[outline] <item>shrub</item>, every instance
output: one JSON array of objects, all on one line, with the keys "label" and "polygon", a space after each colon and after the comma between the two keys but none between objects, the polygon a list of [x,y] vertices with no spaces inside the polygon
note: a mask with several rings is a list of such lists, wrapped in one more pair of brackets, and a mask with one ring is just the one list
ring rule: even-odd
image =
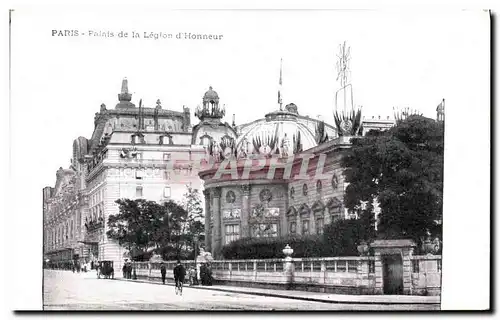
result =
[{"label": "shrub", "polygon": [[262,259],[281,258],[285,257],[282,251],[288,243],[294,250],[293,257],[318,257],[324,255],[324,252],[321,237],[316,235],[304,236],[292,235],[278,238],[243,238],[232,242],[222,248],[222,254],[225,259]]},{"label": "shrub", "polygon": [[344,220],[342,219],[325,226],[324,231],[324,241],[323,245],[327,256],[355,256],[359,255],[357,248],[366,231],[366,227],[363,225],[363,221],[359,219],[354,219]]}]

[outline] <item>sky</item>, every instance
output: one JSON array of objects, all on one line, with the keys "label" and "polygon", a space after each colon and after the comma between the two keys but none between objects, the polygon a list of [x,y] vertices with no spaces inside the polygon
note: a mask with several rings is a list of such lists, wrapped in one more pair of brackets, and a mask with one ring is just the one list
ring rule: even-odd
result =
[{"label": "sky", "polygon": [[[213,86],[227,110],[226,121],[231,122],[232,113],[236,114],[237,124],[253,121],[278,108],[277,95],[280,61],[283,57],[283,103],[296,103],[300,114],[322,118],[332,124],[335,92],[340,88],[335,67],[340,44],[346,41],[351,50],[351,78],[355,106],[363,106],[363,116],[393,116],[393,107],[417,109],[429,117],[435,118],[435,108],[444,97],[450,109],[459,97],[455,89],[458,75],[464,81],[474,81],[466,74],[474,73],[475,61],[482,58],[487,44],[476,33],[488,27],[487,20],[478,12],[449,12],[333,11],[143,11],[24,11],[14,12],[12,46],[13,98],[11,120],[15,130],[23,130],[27,122],[36,127],[44,137],[51,137],[43,147],[50,149],[51,157],[42,160],[43,183],[50,185],[55,182],[55,172],[59,166],[68,167],[72,152],[72,141],[79,136],[90,137],[93,130],[93,118],[101,103],[105,103],[108,109],[115,107],[123,78],[127,76],[135,104],[141,99],[146,106],[153,107],[157,99],[161,99],[163,108],[181,111],[183,104],[194,111],[208,87]],[[143,38],[145,33],[186,33],[223,35],[222,40],[184,40]],[[52,36],[52,30],[79,30],[80,36]],[[88,36],[89,31],[96,33],[114,32],[114,37]],[[119,31],[129,32],[129,38],[118,38]],[[131,31],[137,32],[141,38],[130,38]],[[193,125],[198,120],[192,116]]]},{"label": "sky", "polygon": [[[94,115],[104,102],[110,110],[116,105],[123,77],[127,77],[134,104],[142,98],[146,106],[153,107],[160,98],[164,109],[181,111],[183,104],[194,111],[208,87],[213,86],[226,106],[227,122],[235,112],[237,125],[261,118],[267,113],[277,109],[277,94],[280,59],[283,58],[283,103],[296,103],[300,114],[315,117],[320,115],[331,124],[335,92],[339,89],[335,67],[339,45],[345,41],[351,48],[351,74],[355,105],[363,107],[364,117],[393,115],[393,107],[419,109],[426,117],[435,118],[435,109],[442,99],[446,99],[444,213],[445,262],[443,266],[443,301],[465,309],[475,301],[483,305],[488,299],[488,291],[478,289],[488,287],[490,165],[490,20],[487,12],[436,8],[382,11],[251,10],[245,11],[168,11],[143,7],[127,10],[120,6],[101,8],[94,6],[71,11],[35,8],[16,9],[12,15],[10,58],[11,83],[8,129],[9,149],[5,220],[5,236],[22,250],[8,251],[13,260],[42,256],[41,247],[33,244],[34,239],[42,239],[42,187],[54,186],[56,169],[69,166],[73,140],[80,136],[91,138]],[[52,30],[91,31],[120,31],[176,33],[185,32],[224,35],[221,41],[186,40],[182,41],[78,36],[74,37],[52,37]],[[38,289],[28,290],[17,283],[13,286],[19,293],[11,297],[19,306],[26,305],[28,295],[35,304],[39,300],[39,280],[29,282]],[[32,264],[27,264],[21,274],[33,274]],[[473,259],[463,259],[463,252],[474,252]]]}]

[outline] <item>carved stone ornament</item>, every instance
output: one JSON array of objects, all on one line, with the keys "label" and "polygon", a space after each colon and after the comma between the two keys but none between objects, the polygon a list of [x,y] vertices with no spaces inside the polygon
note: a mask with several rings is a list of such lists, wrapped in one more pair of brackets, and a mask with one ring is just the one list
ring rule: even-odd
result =
[{"label": "carved stone ornament", "polygon": [[261,191],[259,195],[261,203],[262,202],[270,202],[272,199],[272,194],[270,190],[266,188]]},{"label": "carved stone ornament", "polygon": [[250,194],[250,185],[241,185],[241,189],[244,196],[249,196]]},{"label": "carved stone ornament", "polygon": [[223,211],[223,218],[226,219],[236,219],[240,218],[241,213],[241,209],[234,209],[230,210],[228,209]]},{"label": "carved stone ornament", "polygon": [[295,190],[294,187],[291,187],[290,192],[290,198],[293,199],[294,199],[295,194]]},{"label": "carved stone ornament", "polygon": [[335,190],[338,186],[338,179],[336,175],[337,174],[333,174],[331,181],[332,187]]},{"label": "carved stone ornament", "polygon": [[308,188],[307,184],[304,184],[303,187],[303,195],[306,196],[307,196],[308,192]]},{"label": "carved stone ornament", "polygon": [[252,217],[257,218],[262,218],[264,215],[264,206],[261,204],[256,204],[252,209],[252,214],[251,212]]},{"label": "carved stone ornament", "polygon": [[213,188],[212,191],[212,197],[215,198],[220,198],[221,196],[221,189],[219,188]]},{"label": "carved stone ornament", "polygon": [[226,194],[226,202],[231,204],[235,202],[236,197],[234,192],[230,190]]}]

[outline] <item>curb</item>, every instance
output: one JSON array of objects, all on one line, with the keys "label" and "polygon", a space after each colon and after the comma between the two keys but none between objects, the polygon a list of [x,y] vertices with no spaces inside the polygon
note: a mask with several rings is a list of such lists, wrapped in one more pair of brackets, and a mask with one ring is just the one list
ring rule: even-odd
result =
[{"label": "curb", "polygon": [[[310,297],[292,296],[283,294],[243,291],[228,289],[220,288],[216,288],[208,286],[199,286],[191,287],[189,286],[185,288],[190,288],[204,290],[208,290],[224,292],[228,292],[242,294],[283,298],[307,301],[316,302],[328,303],[333,304],[350,304],[373,305],[440,305],[440,302],[426,302],[424,301],[408,302],[390,301],[392,302],[384,301],[345,301],[326,299]],[[130,280],[118,278],[113,279],[116,280],[125,282],[140,283],[152,284],[159,285],[163,285],[162,282],[149,281],[145,280]],[[164,285],[174,286],[174,284],[167,283]]]}]

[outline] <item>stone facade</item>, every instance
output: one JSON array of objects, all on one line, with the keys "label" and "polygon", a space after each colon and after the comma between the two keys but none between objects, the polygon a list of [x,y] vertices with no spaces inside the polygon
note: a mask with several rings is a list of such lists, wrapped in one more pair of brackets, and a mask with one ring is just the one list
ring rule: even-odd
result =
[{"label": "stone facade", "polygon": [[[122,89],[118,96],[119,102],[114,109],[109,109],[103,104],[95,115],[93,135],[89,140],[81,136],[75,140],[73,147],[73,160],[70,168],[58,170],[56,188],[46,187],[44,191],[44,253],[48,259],[60,261],[71,262],[76,256],[81,263],[100,260],[113,260],[115,270],[120,270],[127,250],[106,236],[108,216],[118,214],[119,209],[115,201],[122,198],[136,199],[140,198],[160,202],[168,200],[182,201],[188,186],[202,191],[202,183],[197,174],[197,169],[194,163],[205,156],[206,150],[202,144],[192,144],[193,136],[189,109],[184,107],[181,112],[162,109],[159,99],[154,107],[144,107],[141,100],[138,107],[131,102],[132,94],[128,93],[128,82],[125,78],[122,84]],[[66,236],[72,222],[76,231]],[[203,129],[211,135],[210,127]],[[66,197],[66,193],[71,193],[71,198]]]},{"label": "stone facade", "polygon": [[87,205],[87,198],[78,187],[80,182],[77,174],[73,170],[60,168],[57,172],[55,187],[47,187],[43,189],[44,242],[43,246],[44,252],[44,258],[50,265],[62,267],[63,263],[79,259],[84,253],[82,246],[80,242],[83,236],[83,225],[82,220],[86,213]]},{"label": "stone facade", "polygon": [[290,164],[290,175],[286,173],[287,160],[275,158],[269,159],[258,159],[262,162],[258,166],[253,163],[252,172],[246,177],[244,173],[249,164],[248,159],[232,162],[237,168],[237,179],[230,173],[221,169],[226,163],[219,163],[208,169],[200,171],[199,175],[204,182],[205,191],[210,193],[211,200],[206,203],[207,221],[211,221],[209,229],[211,236],[206,238],[206,246],[216,258],[221,258],[222,246],[242,237],[276,237],[291,234],[317,234],[322,232],[323,226],[335,219],[351,218],[346,215],[342,204],[345,185],[340,164],[340,159],[349,147],[348,137],[333,140],[304,152],[302,157]]}]

